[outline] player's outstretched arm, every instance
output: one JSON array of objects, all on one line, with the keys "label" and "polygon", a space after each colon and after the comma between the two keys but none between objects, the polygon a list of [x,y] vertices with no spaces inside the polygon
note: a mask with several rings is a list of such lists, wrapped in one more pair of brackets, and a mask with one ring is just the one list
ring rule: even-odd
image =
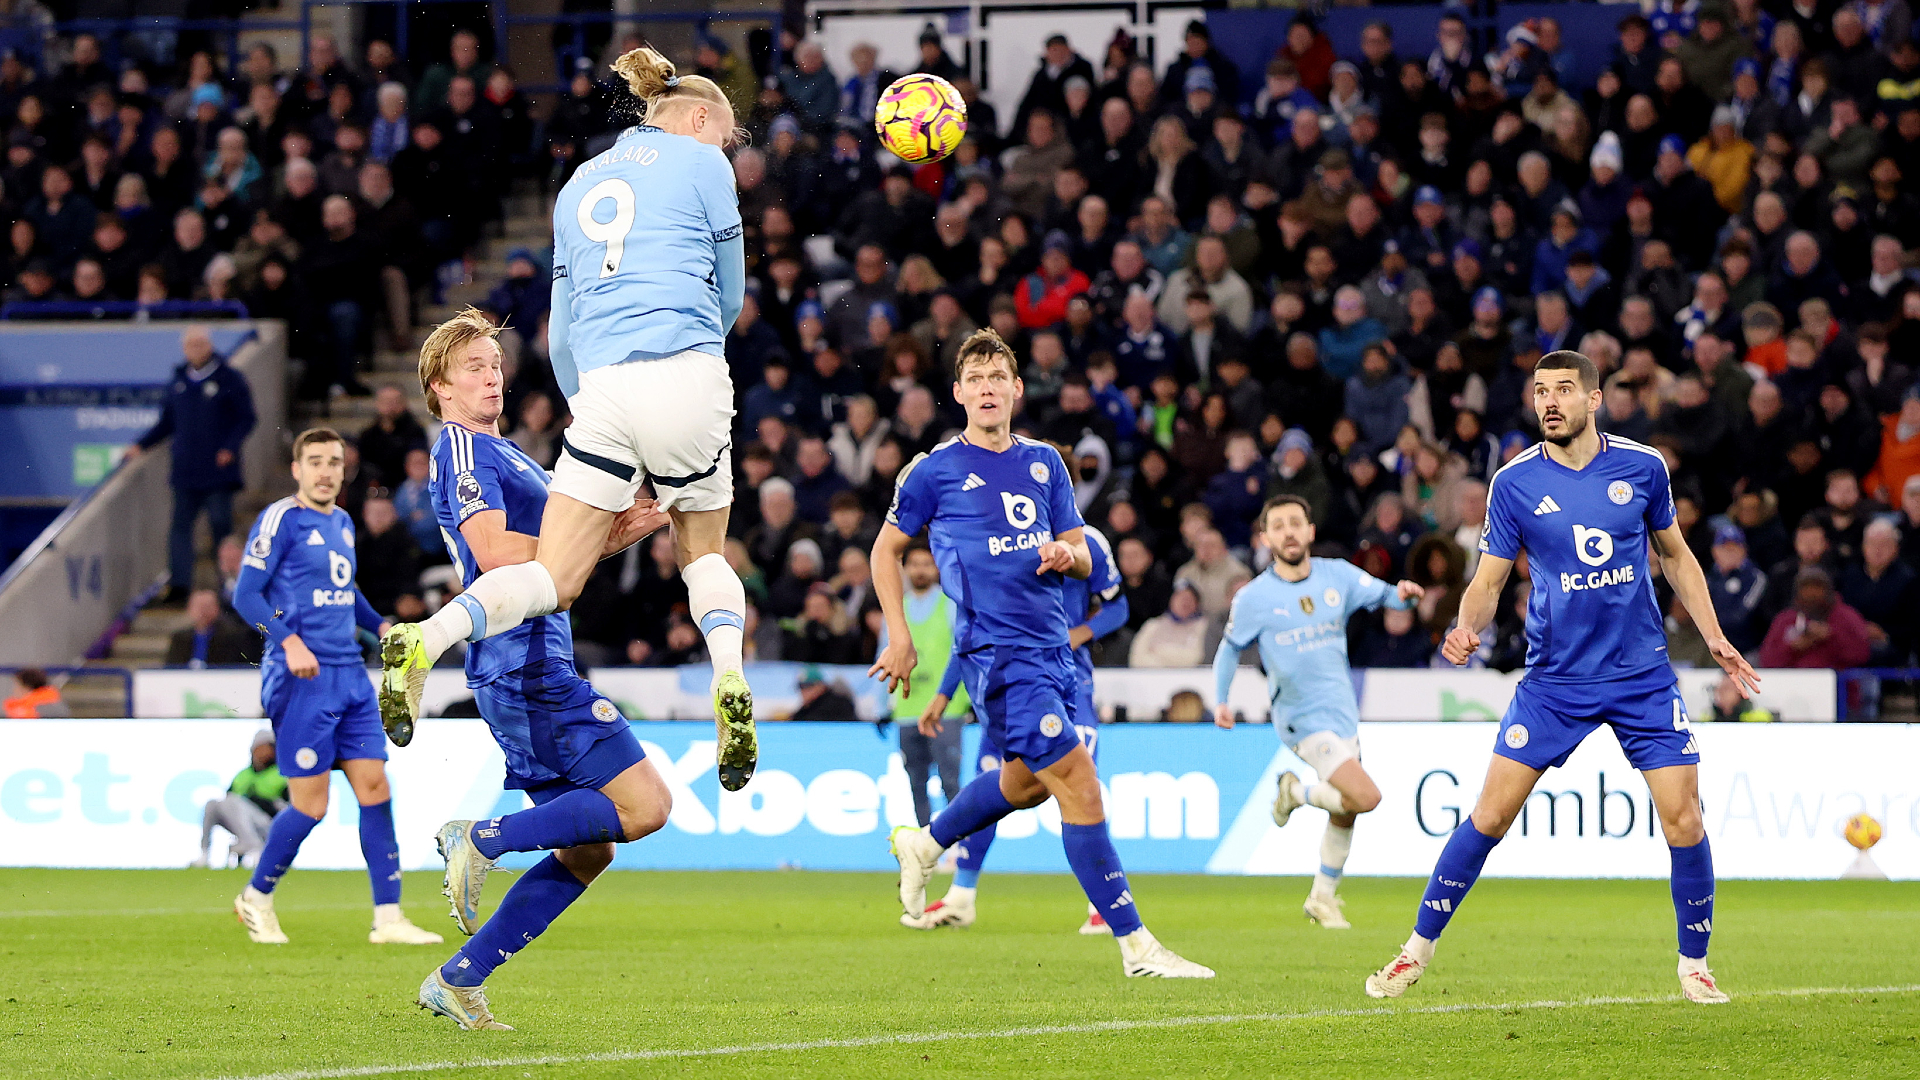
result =
[{"label": "player's outstretched arm", "polygon": [[1733,679],[1743,696],[1752,697],[1758,693],[1760,678],[1742,654],[1728,642],[1718,622],[1704,573],[1677,523],[1653,532],[1653,541],[1662,556],[1665,575],[1701,633],[1713,657]]},{"label": "player's outstretched arm", "polygon": [[558,386],[565,397],[570,398],[578,393],[578,372],[572,356],[570,342],[571,316],[571,286],[564,267],[558,267],[551,288],[548,327],[549,360]]},{"label": "player's outstretched arm", "polygon": [[899,687],[910,686],[909,680],[917,659],[904,609],[904,585],[900,563],[911,538],[897,526],[889,522],[882,525],[873,547],[870,560],[873,588],[884,615],[888,640],[879,657],[869,669],[868,676],[882,678],[890,692]]},{"label": "player's outstretched arm", "polygon": [[1457,624],[1447,635],[1442,646],[1442,653],[1445,659],[1456,666],[1463,666],[1480,646],[1480,632],[1490,624],[1496,611],[1500,595],[1513,566],[1514,561],[1484,552],[1479,559],[1474,577],[1463,594]]},{"label": "player's outstretched arm", "polygon": [[651,499],[636,499],[633,505],[615,517],[601,556],[603,560],[624,551],[671,522],[670,513],[660,509],[657,502]]},{"label": "player's outstretched arm", "polygon": [[1084,580],[1091,576],[1093,563],[1091,553],[1086,541],[1084,528],[1076,527],[1057,536],[1054,540],[1042,545],[1038,552],[1041,564],[1036,573],[1043,574],[1050,571],[1057,571],[1079,580]]},{"label": "player's outstretched arm", "polygon": [[489,509],[474,514],[459,526],[459,531],[473,554],[478,570],[484,573],[499,567],[534,561],[538,551],[538,537],[507,529],[505,510]]}]

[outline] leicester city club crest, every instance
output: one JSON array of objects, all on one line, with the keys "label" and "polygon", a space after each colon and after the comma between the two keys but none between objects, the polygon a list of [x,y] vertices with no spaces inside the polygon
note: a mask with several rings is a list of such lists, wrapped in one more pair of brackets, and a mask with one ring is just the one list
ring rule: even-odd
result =
[{"label": "leicester city club crest", "polygon": [[596,720],[607,723],[612,723],[619,719],[619,712],[610,700],[603,698],[599,698],[594,701],[591,707],[592,714]]},{"label": "leicester city club crest", "polygon": [[1046,484],[1050,476],[1049,468],[1045,463],[1036,461],[1030,464],[1030,474],[1037,483]]},{"label": "leicester city club crest", "polygon": [[1610,500],[1617,505],[1624,505],[1630,501],[1633,495],[1633,489],[1631,485],[1624,481],[1617,480],[1610,484],[1607,492]]}]

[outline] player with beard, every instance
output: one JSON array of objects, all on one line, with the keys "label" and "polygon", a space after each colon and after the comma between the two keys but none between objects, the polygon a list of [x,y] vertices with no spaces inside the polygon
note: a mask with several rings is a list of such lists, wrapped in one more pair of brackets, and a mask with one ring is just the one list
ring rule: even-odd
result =
[{"label": "player with beard", "polygon": [[1268,680],[1272,722],[1283,743],[1315,770],[1320,782],[1306,786],[1294,772],[1281,772],[1271,815],[1276,825],[1285,826],[1296,809],[1309,804],[1329,813],[1318,866],[1303,912],[1327,929],[1349,929],[1336,891],[1350,850],[1357,815],[1373,810],[1380,801],[1380,790],[1362,767],[1358,734],[1358,705],[1348,664],[1346,626],[1352,612],[1384,606],[1405,610],[1424,590],[1409,580],[1392,587],[1344,560],[1308,557],[1316,532],[1307,501],[1291,494],[1268,500],[1261,515],[1261,530],[1276,559],[1269,568],[1235,595],[1229,622],[1214,659],[1217,727],[1231,729],[1236,721],[1227,699],[1242,650],[1257,642]]},{"label": "player with beard", "polygon": [[1665,576],[1700,631],[1712,655],[1747,696],[1758,690],[1758,675],[1723,636],[1704,576],[1677,523],[1665,457],[1651,447],[1597,431],[1591,419],[1602,403],[1597,370],[1589,357],[1557,350],[1542,357],[1533,368],[1532,403],[1546,441],[1520,453],[1493,477],[1476,572],[1441,652],[1454,665],[1464,665],[1479,647],[1514,562],[1525,549],[1532,583],[1527,618],[1527,670],[1502,721],[1483,788],[1470,818],[1452,832],[1426,888],[1412,936],[1394,959],[1365,980],[1371,997],[1399,997],[1424,974],[1439,937],[1547,768],[1562,765],[1586,736],[1605,723],[1648,786],[1670,849],[1672,900],[1678,926],[1678,977],[1686,1000],[1706,1005],[1728,1002],[1705,962],[1713,915],[1714,877],[1697,788],[1698,751],[1666,649],[1663,623],[1648,571],[1648,547],[1658,547]]}]

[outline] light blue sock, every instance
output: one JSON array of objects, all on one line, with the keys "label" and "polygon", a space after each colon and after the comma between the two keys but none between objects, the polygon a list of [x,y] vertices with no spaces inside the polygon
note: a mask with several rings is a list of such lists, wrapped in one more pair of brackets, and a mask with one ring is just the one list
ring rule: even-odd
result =
[{"label": "light blue sock", "polygon": [[997,834],[997,824],[991,825],[961,839],[956,850],[957,862],[953,885],[958,887],[975,888],[987,854]]}]

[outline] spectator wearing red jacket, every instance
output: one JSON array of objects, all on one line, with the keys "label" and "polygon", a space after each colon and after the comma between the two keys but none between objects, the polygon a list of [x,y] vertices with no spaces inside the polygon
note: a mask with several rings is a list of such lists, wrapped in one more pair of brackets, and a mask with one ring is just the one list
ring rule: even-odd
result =
[{"label": "spectator wearing red jacket", "polygon": [[1064,321],[1069,300],[1088,291],[1090,284],[1087,275],[1071,265],[1072,241],[1064,231],[1054,229],[1045,237],[1039,269],[1021,280],[1015,291],[1015,303],[1020,326],[1030,330],[1045,328]]},{"label": "spectator wearing red jacket", "polygon": [[1794,603],[1776,615],[1760,650],[1760,667],[1769,668],[1843,669],[1864,666],[1869,660],[1871,646],[1866,622],[1859,612],[1837,596],[1831,577],[1823,570],[1812,568],[1802,570],[1795,579]]}]

